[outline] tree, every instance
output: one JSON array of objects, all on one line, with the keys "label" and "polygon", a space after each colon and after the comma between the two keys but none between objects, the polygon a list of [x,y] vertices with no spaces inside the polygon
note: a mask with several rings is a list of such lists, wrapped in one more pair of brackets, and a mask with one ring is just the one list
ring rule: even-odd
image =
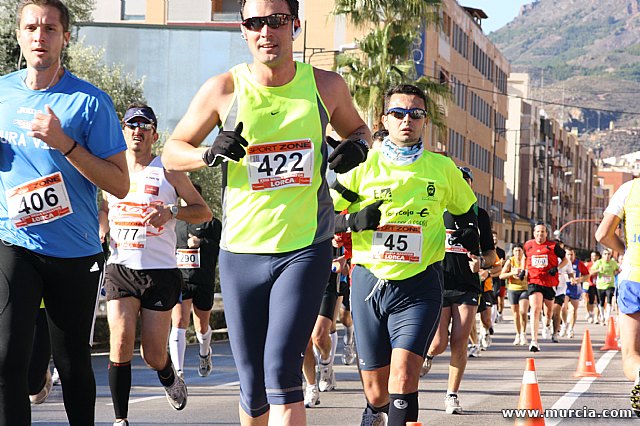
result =
[{"label": "tree", "polygon": [[[86,47],[79,41],[72,31],[72,40],[69,46],[63,54],[63,64],[75,75],[92,83],[110,95],[113,100],[118,114],[122,117],[129,103],[136,101],[144,102],[143,79],[136,79],[131,75],[124,72],[121,65],[108,66],[103,63],[104,51]],[[17,0],[0,0],[0,74],[4,75],[17,70],[20,56],[20,50],[15,36]],[[92,14],[95,4],[95,0],[65,0],[65,5],[69,8],[71,15],[71,26],[76,22],[92,20]],[[20,66],[24,66],[23,62]]]},{"label": "tree", "polygon": [[427,94],[427,109],[430,120],[441,132],[445,126],[442,104],[450,95],[449,88],[430,78],[423,76],[418,78],[412,56],[412,43],[428,25],[438,25],[441,0],[336,0],[334,13],[338,15],[346,15],[350,22],[359,28],[371,28],[370,32],[357,42],[360,53],[350,53],[338,55],[337,64],[353,94],[355,103],[368,117],[371,122],[378,119],[383,112],[383,94],[390,88],[398,84],[410,82],[422,88]]}]

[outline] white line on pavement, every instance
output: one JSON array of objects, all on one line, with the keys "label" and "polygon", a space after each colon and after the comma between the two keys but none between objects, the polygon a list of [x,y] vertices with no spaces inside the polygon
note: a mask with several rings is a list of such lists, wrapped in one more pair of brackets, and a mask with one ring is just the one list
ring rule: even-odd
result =
[{"label": "white line on pavement", "polygon": [[[551,409],[570,409],[577,399],[590,388],[591,384],[596,380],[596,377],[582,377],[571,390],[557,400]],[[611,350],[602,355],[596,363],[596,371],[601,374],[606,368],[610,362],[619,351]],[[553,419],[545,419],[546,426],[556,426],[565,419],[555,418]]]}]

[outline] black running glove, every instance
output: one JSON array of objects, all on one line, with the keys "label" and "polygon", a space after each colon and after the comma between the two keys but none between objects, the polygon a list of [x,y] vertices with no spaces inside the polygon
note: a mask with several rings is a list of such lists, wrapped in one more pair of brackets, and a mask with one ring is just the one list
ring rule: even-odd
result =
[{"label": "black running glove", "polygon": [[462,228],[456,230],[451,234],[450,243],[453,245],[462,245],[467,251],[474,252],[478,250],[479,242],[479,234],[475,229],[471,228]]},{"label": "black running glove", "polygon": [[337,141],[327,135],[326,141],[334,150],[328,158],[329,165],[329,169],[333,170],[337,173],[345,173],[366,160],[368,151],[369,150],[368,145],[365,140],[353,140]]},{"label": "black running glove", "polygon": [[558,268],[557,267],[553,267],[549,269],[548,272],[549,275],[554,276],[557,274],[558,270]]},{"label": "black running glove", "polygon": [[204,162],[210,167],[215,167],[225,161],[231,160],[237,162],[246,155],[245,147],[249,146],[248,143],[241,135],[243,127],[243,123],[239,122],[234,131],[221,131],[216,138],[212,146],[205,151],[202,156]]},{"label": "black running glove", "polygon": [[382,200],[365,207],[361,210],[359,212],[350,214],[347,220],[349,228],[354,232],[365,230],[375,230],[379,226],[381,217],[381,212],[379,208],[383,202]]}]

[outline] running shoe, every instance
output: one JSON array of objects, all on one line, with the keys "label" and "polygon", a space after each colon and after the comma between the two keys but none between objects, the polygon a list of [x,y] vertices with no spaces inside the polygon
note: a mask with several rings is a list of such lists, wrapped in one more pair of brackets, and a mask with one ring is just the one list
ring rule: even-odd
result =
[{"label": "running shoe", "polygon": [[52,390],[53,384],[52,376],[48,367],[45,374],[45,382],[41,390],[37,394],[28,396],[32,404],[42,404],[47,398]]},{"label": "running shoe", "polygon": [[525,346],[529,343],[528,342],[526,335],[526,332],[525,334],[524,332],[520,334],[520,344],[521,346]]},{"label": "running shoe", "polygon": [[589,313],[588,315],[587,313],[587,321],[588,323],[592,323],[594,322],[594,318],[593,314]]},{"label": "running shoe", "polygon": [[532,352],[539,352],[540,350],[540,349],[539,345],[537,341],[532,341],[529,346],[529,351]]},{"label": "running shoe", "polygon": [[307,385],[305,390],[304,401],[305,408],[311,408],[315,406],[320,404],[318,385]]},{"label": "running shoe", "polygon": [[636,415],[636,416],[640,417],[640,370],[638,376],[631,391],[630,400],[632,409]]},{"label": "running shoe", "polygon": [[462,414],[463,411],[458,399],[458,396],[454,394],[450,394],[445,397],[445,412],[448,414]]},{"label": "running shoe", "polygon": [[503,321],[503,315],[500,313],[498,313],[496,319],[495,323],[499,323]]},{"label": "running shoe", "polygon": [[515,337],[514,342],[513,340],[513,345],[516,346],[520,345],[520,334],[516,334]]},{"label": "running shoe", "polygon": [[568,337],[570,338],[574,338],[574,329],[572,328],[570,328],[568,332]]},{"label": "running shoe", "polygon": [[423,365],[421,368],[420,377],[422,377],[429,373],[430,370],[432,366],[432,362],[434,357],[429,355],[426,355]]},{"label": "running shoe", "polygon": [[559,333],[559,337],[565,337],[566,335],[567,330],[566,323],[562,323],[560,329]]},{"label": "running shoe", "polygon": [[318,383],[319,391],[322,392],[332,391],[336,388],[336,384],[335,373],[331,364],[324,364],[321,363],[318,365],[319,369],[319,378]]},{"label": "running shoe", "polygon": [[184,409],[187,403],[187,399],[188,393],[186,385],[182,378],[175,374],[175,378],[173,384],[165,387],[165,391],[167,399],[173,409],[178,410]]},{"label": "running shoe", "polygon": [[479,345],[469,345],[468,350],[468,357],[474,357],[472,358],[480,357],[480,350]]},{"label": "running shoe", "polygon": [[344,343],[344,347],[342,356],[342,360],[344,365],[352,365],[356,358],[355,341],[355,339],[352,339],[350,343]]},{"label": "running shoe", "polygon": [[205,356],[199,355],[199,366],[198,373],[200,377],[206,377],[210,374],[212,370],[211,349],[210,347],[209,349],[209,353]]},{"label": "running shoe", "polygon": [[600,313],[597,317],[596,315],[594,319],[594,324],[599,324],[601,321],[601,317]]},{"label": "running shoe", "polygon": [[387,426],[387,415],[381,412],[377,413],[374,413],[366,409],[363,413],[360,426]]},{"label": "running shoe", "polygon": [[183,370],[176,370],[176,375],[182,379],[184,380],[184,374]]},{"label": "running shoe", "polygon": [[[541,332],[541,336],[543,339],[547,339],[551,337],[551,334],[549,333],[550,327],[548,326],[543,326]],[[545,324],[544,322],[543,324]]]},{"label": "running shoe", "polygon": [[124,419],[120,419],[122,420],[116,420],[113,424],[113,426],[129,426],[129,424],[128,420]]},{"label": "running shoe", "polygon": [[481,350],[485,350],[490,347],[491,343],[491,335],[488,331],[484,331],[486,332],[483,332],[480,340],[480,348]]},{"label": "running shoe", "polygon": [[54,367],[52,377],[53,385],[56,386],[60,386],[61,384],[61,382],[59,374],[57,368]]},{"label": "running shoe", "polygon": [[558,335],[555,332],[553,335],[552,333],[551,341],[554,343],[559,343]]}]

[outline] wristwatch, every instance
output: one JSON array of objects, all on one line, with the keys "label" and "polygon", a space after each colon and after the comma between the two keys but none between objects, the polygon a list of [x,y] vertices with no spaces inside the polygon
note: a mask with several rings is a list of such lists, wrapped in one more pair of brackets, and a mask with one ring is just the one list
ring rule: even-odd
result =
[{"label": "wristwatch", "polygon": [[179,208],[178,207],[178,206],[173,204],[169,204],[168,206],[172,215],[172,217],[175,219],[177,217]]}]

